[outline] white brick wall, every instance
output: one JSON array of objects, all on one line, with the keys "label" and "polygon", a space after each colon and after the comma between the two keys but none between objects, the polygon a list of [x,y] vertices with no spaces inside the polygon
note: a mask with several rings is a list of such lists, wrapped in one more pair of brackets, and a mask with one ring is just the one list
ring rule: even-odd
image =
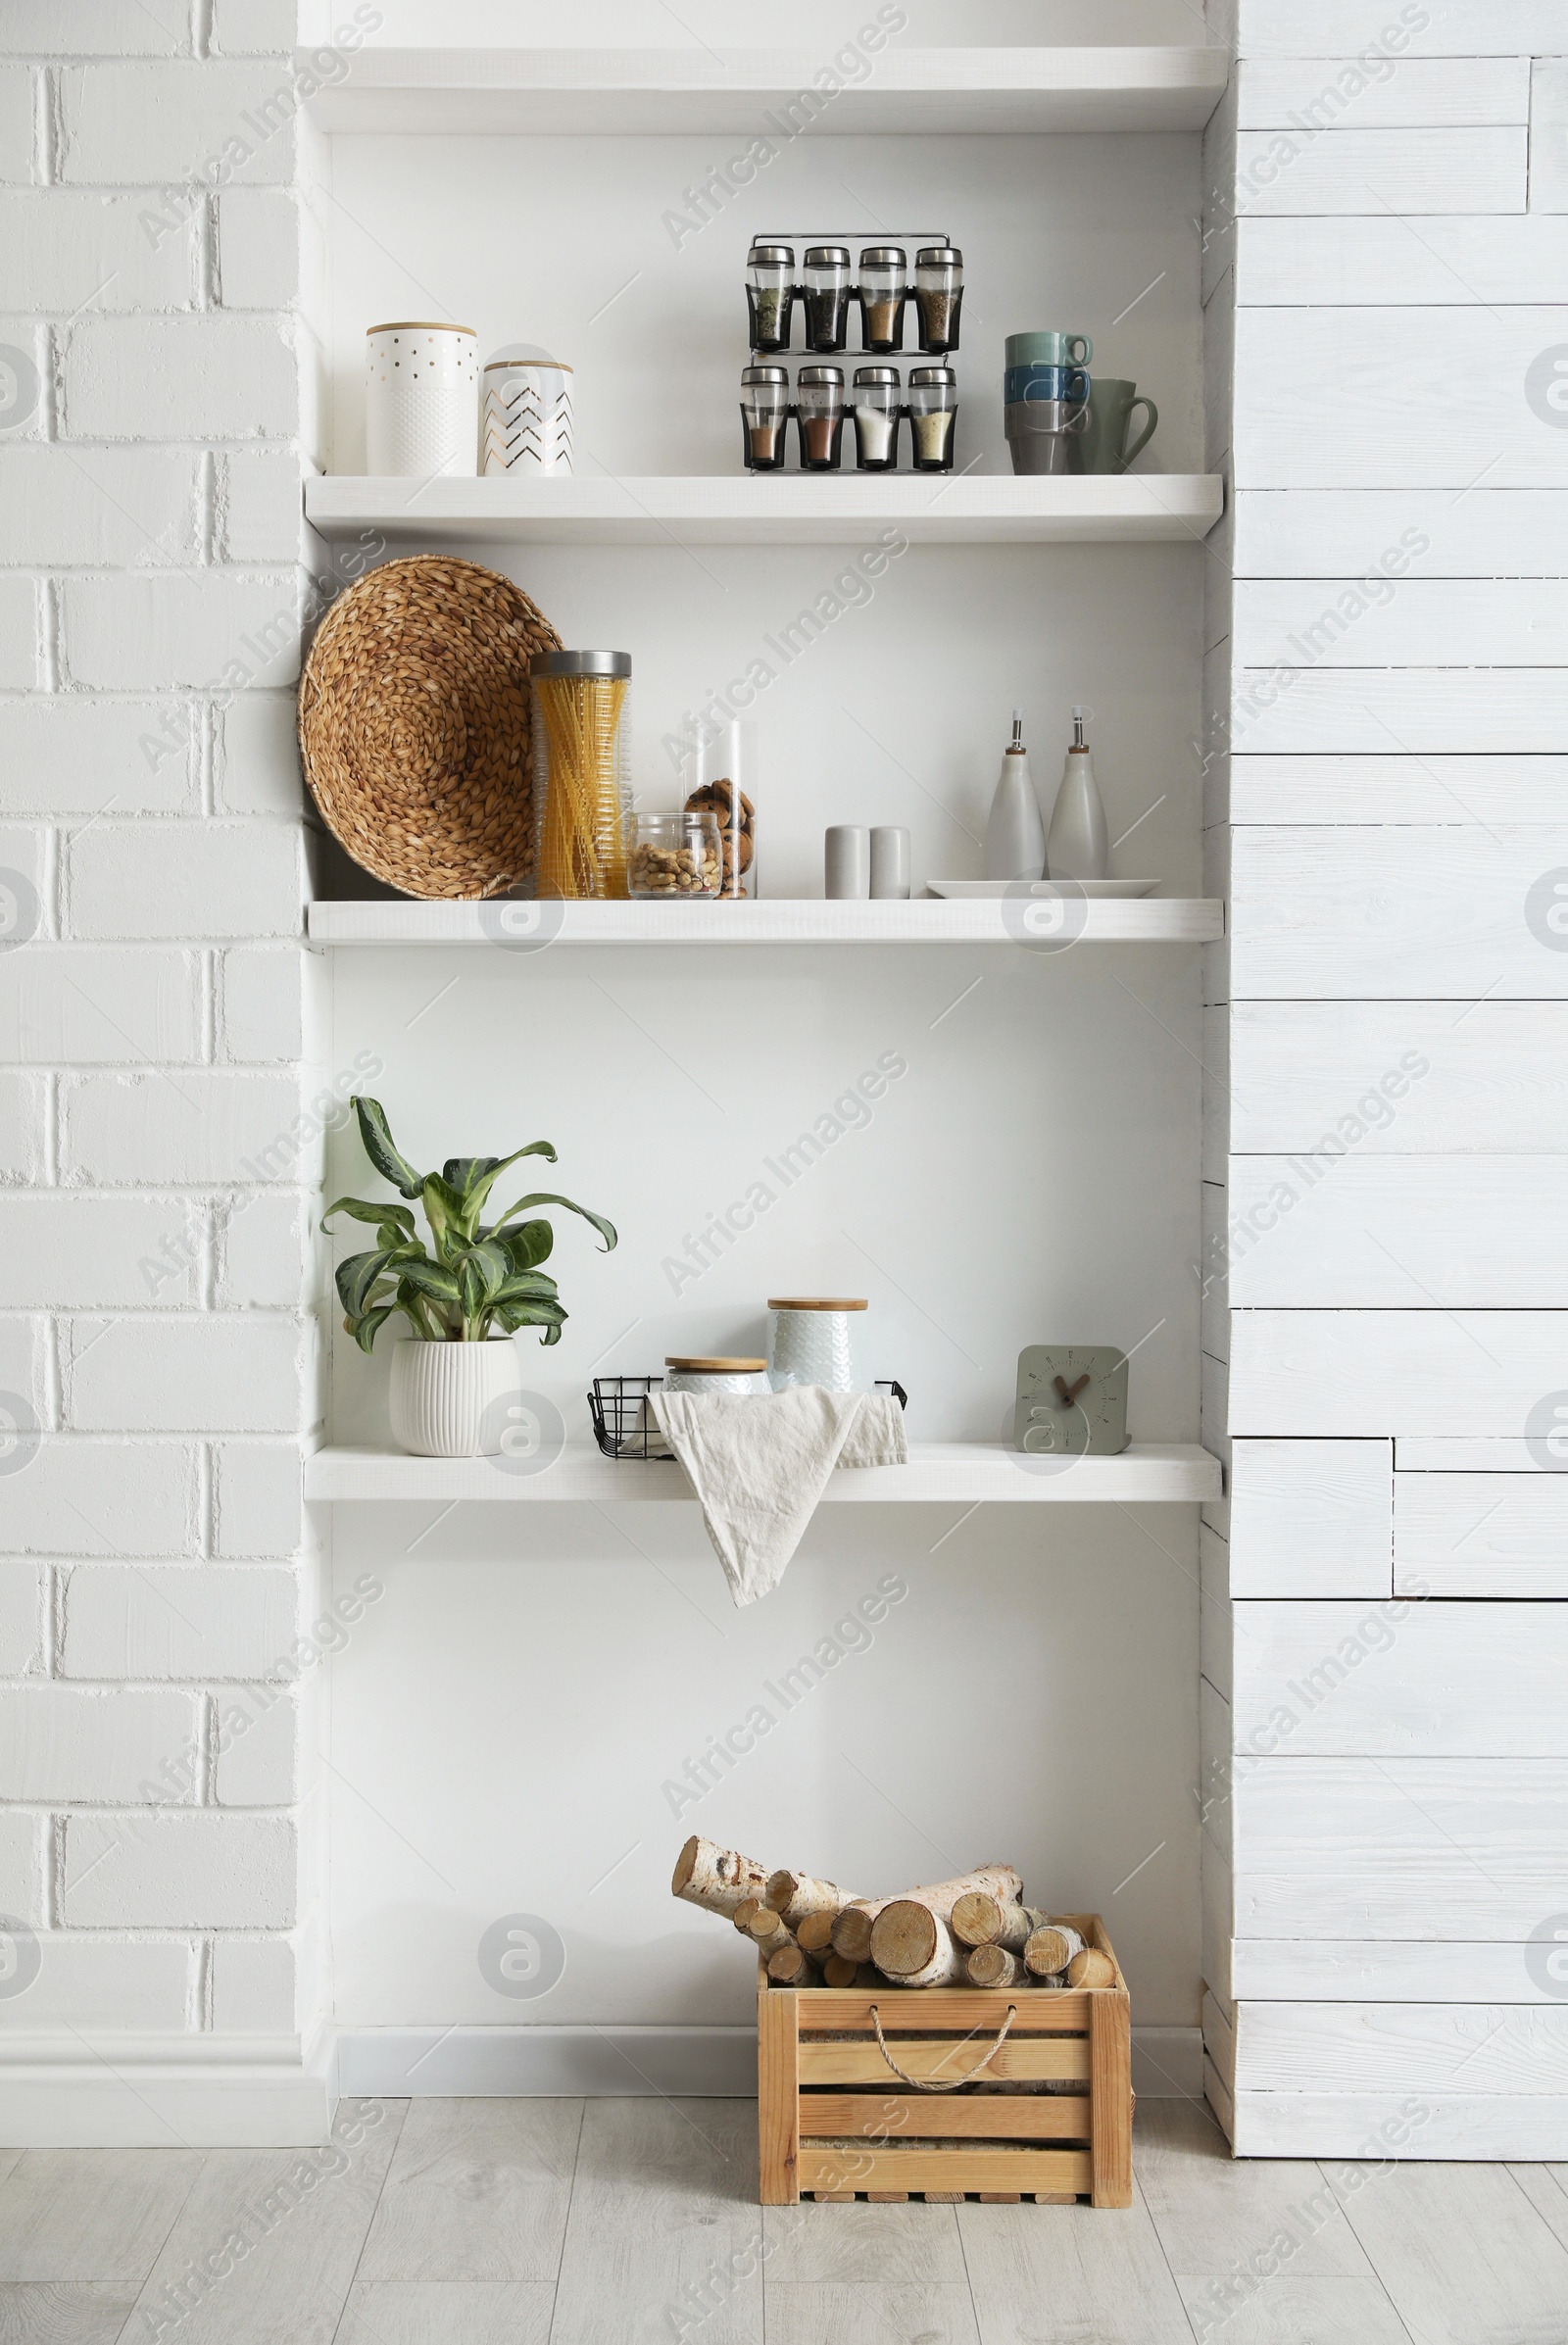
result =
[{"label": "white brick wall", "polygon": [[0,21],[0,339],[37,369],[39,398],[7,436],[0,513],[0,868],[24,872],[38,895],[36,932],[0,952],[0,1392],[17,1396],[41,1432],[0,1464],[0,1902],[40,1931],[42,1968],[26,1995],[0,1999],[0,2054],[33,2031],[100,2030],[286,2032],[320,2003],[292,1811],[302,1765],[296,1638],[305,1598],[300,1437],[315,1408],[318,1120],[305,1115],[306,1007],[301,976],[302,804],[291,719],[299,642],[303,282],[316,267],[315,228],[292,194],[298,140],[288,90],[293,0],[24,0]]}]

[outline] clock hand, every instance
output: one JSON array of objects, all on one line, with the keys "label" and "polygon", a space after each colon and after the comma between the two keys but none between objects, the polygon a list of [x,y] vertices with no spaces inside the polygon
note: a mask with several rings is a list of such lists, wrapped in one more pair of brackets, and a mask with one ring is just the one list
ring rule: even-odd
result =
[{"label": "clock hand", "polygon": [[1068,1405],[1075,1404],[1078,1394],[1091,1383],[1091,1376],[1086,1371],[1071,1388],[1061,1387],[1064,1399]]},{"label": "clock hand", "polygon": [[1072,1394],[1063,1377],[1058,1373],[1054,1379],[1054,1385],[1063,1406],[1068,1407],[1072,1406]]}]

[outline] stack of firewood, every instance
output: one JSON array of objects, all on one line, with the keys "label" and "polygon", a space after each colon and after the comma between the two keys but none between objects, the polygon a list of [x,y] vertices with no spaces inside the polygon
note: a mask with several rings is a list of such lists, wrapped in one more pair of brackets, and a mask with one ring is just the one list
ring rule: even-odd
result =
[{"label": "stack of firewood", "polygon": [[754,1943],[771,1983],[782,1987],[888,1985],[906,1989],[947,1986],[1073,1988],[1109,1986],[1116,1976],[1108,1956],[1086,1943],[1076,1929],[1023,1903],[1022,1876],[1009,1865],[987,1865],[955,1879],[878,1900],[853,1895],[830,1882],[789,1871],[774,1871],[695,1835],[681,1851],[672,1880],[673,1895],[730,1920],[736,1930]]}]

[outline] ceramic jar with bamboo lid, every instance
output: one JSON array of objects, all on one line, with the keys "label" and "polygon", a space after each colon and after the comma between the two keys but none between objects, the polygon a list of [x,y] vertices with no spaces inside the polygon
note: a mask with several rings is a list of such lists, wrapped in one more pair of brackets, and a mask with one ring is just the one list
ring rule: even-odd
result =
[{"label": "ceramic jar with bamboo lid", "polygon": [[864,1354],[863,1330],[868,1303],[865,1299],[791,1297],[769,1299],[770,1328],[768,1365],[770,1383],[776,1392],[798,1386],[816,1386],[843,1392],[868,1392],[872,1382]]}]

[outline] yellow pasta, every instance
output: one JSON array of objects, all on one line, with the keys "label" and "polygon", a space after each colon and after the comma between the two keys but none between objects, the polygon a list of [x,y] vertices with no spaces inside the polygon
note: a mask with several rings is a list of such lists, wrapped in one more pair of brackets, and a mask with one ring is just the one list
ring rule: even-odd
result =
[{"label": "yellow pasta", "polygon": [[582,675],[538,675],[534,685],[547,737],[549,769],[536,882],[539,897],[575,899],[626,897],[627,890],[622,820],[622,793],[618,737],[621,713],[628,686],[624,679]]}]

